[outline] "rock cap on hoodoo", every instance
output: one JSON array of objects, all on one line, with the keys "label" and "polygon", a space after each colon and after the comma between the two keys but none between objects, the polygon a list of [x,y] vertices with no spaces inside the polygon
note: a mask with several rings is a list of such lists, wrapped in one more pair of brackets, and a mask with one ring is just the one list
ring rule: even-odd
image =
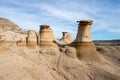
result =
[{"label": "rock cap on hoodoo", "polygon": [[78,21],[76,22],[80,24],[78,25],[83,24],[90,24],[91,25],[93,21],[91,20],[80,20],[82,21]]},{"label": "rock cap on hoodoo", "polygon": [[43,24],[39,26],[41,27],[39,28],[49,28],[51,26],[44,24]]}]

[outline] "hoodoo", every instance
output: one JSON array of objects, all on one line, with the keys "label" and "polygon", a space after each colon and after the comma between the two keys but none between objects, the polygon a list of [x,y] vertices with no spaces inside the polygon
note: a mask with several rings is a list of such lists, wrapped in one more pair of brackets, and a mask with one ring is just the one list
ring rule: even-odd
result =
[{"label": "hoodoo", "polygon": [[[49,25],[40,25],[39,37],[38,41],[39,39],[38,43],[39,41],[39,45],[41,50],[40,49],[41,53],[43,53],[51,54],[56,55],[59,51],[58,47],[54,42],[54,37],[53,32]],[[46,52],[44,52],[44,51],[45,51]]]},{"label": "hoodoo", "polygon": [[28,33],[27,39],[26,40],[27,46],[37,46],[37,42],[38,38],[36,32],[33,30],[29,30]]},{"label": "hoodoo", "polygon": [[39,34],[40,32],[39,39],[40,37],[39,42],[40,44],[39,45],[44,47],[47,46],[53,46],[54,36],[53,37],[53,32],[49,25],[40,25],[40,29]]},{"label": "hoodoo", "polygon": [[91,42],[92,41],[91,36],[91,26],[89,25],[91,25],[93,21],[91,20],[85,20],[81,21],[77,21],[79,26],[78,29],[78,31],[77,36],[75,41],[78,42]]},{"label": "hoodoo", "polygon": [[99,53],[97,52],[94,44],[92,41],[91,36],[91,25],[93,21],[91,20],[83,20],[81,21],[77,21],[78,23],[78,32],[75,40],[72,44],[72,46],[74,46],[77,50],[77,57],[81,60],[97,61],[100,61]]},{"label": "hoodoo", "polygon": [[70,33],[66,32],[62,32],[63,34],[61,41],[64,43],[68,43],[72,42],[72,35]]}]

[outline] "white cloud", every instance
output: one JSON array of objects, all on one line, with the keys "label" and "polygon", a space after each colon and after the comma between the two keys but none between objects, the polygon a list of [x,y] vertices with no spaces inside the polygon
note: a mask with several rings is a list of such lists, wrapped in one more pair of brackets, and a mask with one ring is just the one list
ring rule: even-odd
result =
[{"label": "white cloud", "polygon": [[120,29],[111,29],[108,31],[115,33],[120,33]]},{"label": "white cloud", "polygon": [[44,4],[42,6],[41,4],[41,9],[45,10],[48,14],[49,15],[54,16],[52,17],[57,17],[58,18],[67,20],[71,21],[75,21],[81,19],[90,19],[89,15],[85,14],[87,13],[79,12],[75,12],[69,11],[62,9],[56,8],[52,6]]},{"label": "white cloud", "polygon": [[[120,10],[119,10],[120,8],[115,8],[114,5],[112,7],[107,1],[105,2],[104,3],[99,1],[93,0],[90,1],[86,0],[80,1],[82,0],[70,0],[72,1],[66,0],[59,0],[55,2],[51,3],[48,3],[52,1],[53,0],[46,2],[42,1],[38,1],[30,0],[34,2],[32,3],[30,3],[26,1],[22,0],[21,1],[17,0],[1,0],[9,3],[6,4],[13,4],[19,6],[17,7],[13,7],[7,5],[1,6],[0,4],[0,15],[1,17],[5,17],[11,20],[20,26],[25,29],[33,29],[38,31],[39,29],[39,25],[42,24],[49,24],[53,29],[55,33],[56,37],[57,37],[63,33],[60,32],[67,31],[71,33],[75,36],[76,35],[77,25],[76,20],[88,19],[92,19],[94,21],[92,26],[93,32],[96,32],[104,30],[108,31],[112,33],[119,33],[120,27],[119,20],[120,22]],[[94,34],[92,35],[97,35],[95,34]],[[34,12],[32,13],[29,12]],[[110,5],[107,5],[108,4]]]}]

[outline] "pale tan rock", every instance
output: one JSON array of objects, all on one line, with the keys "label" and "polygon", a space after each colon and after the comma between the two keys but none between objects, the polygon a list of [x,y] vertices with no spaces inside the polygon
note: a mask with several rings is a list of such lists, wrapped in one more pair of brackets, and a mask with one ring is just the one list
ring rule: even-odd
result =
[{"label": "pale tan rock", "polygon": [[19,41],[17,41],[17,45],[20,46],[26,46],[26,37],[21,37]]},{"label": "pale tan rock", "polygon": [[78,31],[77,36],[75,40],[72,44],[72,46],[76,47],[77,53],[77,57],[81,60],[92,61],[101,62],[100,56],[98,52],[96,50],[94,43],[92,42],[91,35],[91,26],[89,25],[91,25],[93,21],[89,20],[84,20],[80,21],[77,22],[79,22],[78,27]]},{"label": "pale tan rock", "polygon": [[71,43],[72,41],[72,35],[71,34],[67,32],[63,32],[63,35],[61,40],[60,41],[64,43]]},{"label": "pale tan rock", "polygon": [[0,35],[0,42],[4,42],[5,40],[5,35]]},{"label": "pale tan rock", "polygon": [[0,32],[3,32],[3,30],[0,26]]},{"label": "pale tan rock", "polygon": [[39,34],[40,38],[39,40],[40,46],[46,47],[44,46],[55,46],[54,42],[53,44],[54,38],[54,37],[52,29],[51,30],[50,26],[46,25],[40,25],[40,32],[39,30],[40,36]]},{"label": "pale tan rock", "polygon": [[72,58],[76,58],[77,56],[77,54],[75,53],[77,53],[75,48],[73,47],[66,47],[66,52],[65,50],[66,55],[67,55]]},{"label": "pale tan rock", "polygon": [[18,34],[16,34],[15,37],[15,41],[18,46],[26,46],[26,35]]},{"label": "pale tan rock", "polygon": [[21,30],[21,28],[17,25],[8,19],[4,18],[0,18],[0,27],[7,30]]},{"label": "pale tan rock", "polygon": [[93,21],[91,20],[83,20],[81,21],[77,21],[78,23],[78,31],[77,36],[75,41],[78,42],[91,42],[92,41],[91,36],[91,29],[90,25],[91,25]]},{"label": "pale tan rock", "polygon": [[52,29],[51,30],[50,26],[46,25],[40,25],[39,38],[39,42],[38,40],[40,48],[41,50],[40,49],[41,53],[47,54],[54,55],[55,55],[59,54],[59,50],[58,46],[54,43],[54,37]]},{"label": "pale tan rock", "polygon": [[36,32],[34,30],[30,30],[28,31],[27,42],[26,40],[27,46],[37,46],[37,44],[38,38]]},{"label": "pale tan rock", "polygon": [[[120,46],[103,46],[108,49],[109,49],[110,53],[106,53],[102,52],[102,57],[104,57],[109,61],[103,61],[106,63],[102,64],[97,64],[89,62],[90,61],[85,62],[80,60],[76,58],[72,58],[67,55],[66,57],[66,53],[61,52],[56,56],[49,55],[43,53],[49,52],[49,50],[47,49],[43,51],[38,47],[36,47],[33,49],[31,48],[15,46],[16,45],[10,44],[12,45],[0,45],[0,80],[39,80],[119,80],[120,78],[120,70],[119,63],[115,62],[117,61],[117,59],[114,61],[115,58],[119,58],[120,54],[119,55],[120,47]],[[119,51],[118,49],[119,47]],[[40,52],[41,51],[43,52]]]}]

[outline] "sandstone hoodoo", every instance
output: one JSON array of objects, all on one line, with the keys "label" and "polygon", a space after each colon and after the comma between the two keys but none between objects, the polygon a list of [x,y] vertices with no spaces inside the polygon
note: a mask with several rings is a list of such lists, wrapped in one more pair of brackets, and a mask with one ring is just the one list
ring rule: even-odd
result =
[{"label": "sandstone hoodoo", "polygon": [[92,41],[91,36],[91,25],[93,21],[91,20],[84,20],[80,21],[76,21],[78,22],[78,32],[75,40],[72,44],[72,46],[74,46],[77,50],[77,57],[81,60],[89,60],[92,61],[90,60],[96,61],[100,61],[99,53],[97,52],[94,44]]},{"label": "sandstone hoodoo", "polygon": [[78,31],[77,36],[75,41],[78,42],[91,42],[92,41],[91,36],[91,26],[89,25],[91,25],[93,21],[91,20],[83,20],[81,21],[77,21],[79,26],[78,29]]},{"label": "sandstone hoodoo", "polygon": [[40,29],[39,33],[40,33],[39,37],[41,38],[39,40],[40,46],[46,47],[44,46],[53,46],[54,44],[53,43],[54,39],[53,32],[49,25],[40,25]]},{"label": "sandstone hoodoo", "polygon": [[6,26],[7,22],[2,21],[2,23],[0,20],[0,24],[4,23],[5,26],[4,27],[0,25],[0,76],[0,80],[120,80],[120,44],[119,46],[120,40],[115,41],[106,41],[108,42],[102,41],[95,41],[96,45],[92,42],[91,35],[91,25],[93,21],[89,20],[81,20],[83,21],[78,21],[78,32],[75,40],[72,43],[72,36],[71,34],[67,32],[63,32],[63,37],[59,40],[55,39],[53,33],[52,29],[47,25],[42,25],[41,24],[39,33],[35,32],[36,31],[32,30],[27,31],[27,34],[22,33],[25,31],[21,30],[22,34],[19,30],[19,28],[11,27],[11,25]]},{"label": "sandstone hoodoo", "polygon": [[28,33],[27,40],[26,38],[27,43],[26,41],[27,45],[28,46],[37,46],[37,44],[38,38],[36,32],[33,30],[29,30]]},{"label": "sandstone hoodoo", "polygon": [[66,32],[62,32],[63,34],[61,41],[64,43],[68,43],[72,42],[72,35],[70,33]]},{"label": "sandstone hoodoo", "polygon": [[39,41],[37,42],[39,42],[40,50],[41,53],[53,54],[54,55],[58,54],[59,52],[58,46],[54,43],[54,37],[53,32],[49,25],[40,25],[39,37]]}]

